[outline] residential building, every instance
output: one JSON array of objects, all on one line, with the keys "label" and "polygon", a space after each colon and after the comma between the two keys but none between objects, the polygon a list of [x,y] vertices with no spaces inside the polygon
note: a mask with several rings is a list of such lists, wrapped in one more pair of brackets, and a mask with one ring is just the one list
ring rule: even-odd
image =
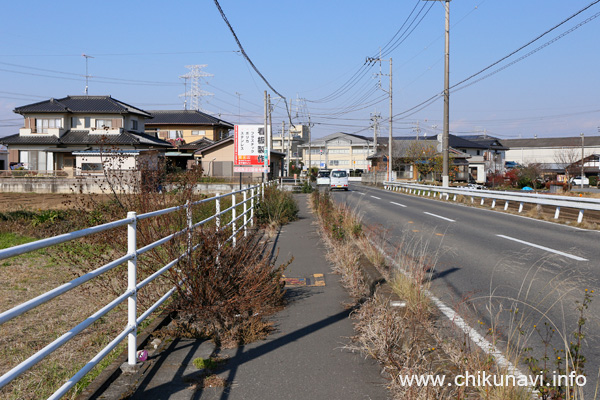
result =
[{"label": "residential building", "polygon": [[[196,151],[195,156],[199,159],[198,163],[202,166],[203,175],[208,176],[217,177],[232,178],[239,175],[234,170],[234,137],[229,137]],[[283,165],[286,154],[272,150],[270,152],[270,165],[269,180],[283,176]],[[245,172],[241,173],[245,178],[258,179],[262,178],[262,173],[256,172]]]},{"label": "residential building", "polygon": [[14,112],[24,116],[24,127],[19,129],[19,133],[0,139],[0,143],[8,146],[11,166],[33,171],[54,173],[58,170],[68,176],[76,174],[94,174],[102,172],[106,154],[120,153],[120,163],[111,165],[110,169],[135,169],[142,155],[148,162],[148,157],[153,158],[149,162],[155,162],[159,152],[171,146],[169,143],[144,133],[146,120],[152,117],[148,112],[108,96],[68,96],[60,99],[51,99],[15,108]]},{"label": "residential building", "polygon": [[361,171],[368,171],[371,167],[371,163],[367,158],[375,152],[373,138],[358,135],[339,132],[312,141],[298,146],[299,151],[301,151],[303,163],[308,167],[309,153],[310,150],[310,162],[312,167],[326,168],[331,169],[336,168]]},{"label": "residential building", "polygon": [[[441,171],[435,172],[435,165],[442,156],[441,151],[441,143],[436,137],[428,139],[423,138],[418,140],[413,137],[395,137],[392,146],[393,167],[392,180],[441,180]],[[451,165],[451,179],[455,181],[466,181],[470,179],[469,168],[471,155],[461,150],[456,149],[450,146],[449,150]],[[388,155],[387,146],[382,146],[381,150],[368,158],[372,163],[373,176],[369,177],[363,176],[363,181],[366,177],[368,182],[376,182],[387,179]],[[467,143],[455,137],[453,141],[457,144],[467,145]]]},{"label": "residential building", "polygon": [[228,137],[235,125],[197,110],[155,110],[150,112],[153,118],[146,122],[146,133],[157,136],[157,137],[171,142],[176,147],[183,144],[187,144],[203,139],[208,139],[216,142]]},{"label": "residential building", "polygon": [[7,147],[2,145],[0,145],[0,171],[5,170],[9,168],[9,152]]},{"label": "residential building", "polygon": [[290,128],[287,132],[283,132],[278,135],[274,134],[272,140],[272,149],[279,152],[285,153],[289,163],[292,162],[299,166],[302,160],[302,154],[298,147],[308,141],[308,126],[304,125],[297,125]]}]

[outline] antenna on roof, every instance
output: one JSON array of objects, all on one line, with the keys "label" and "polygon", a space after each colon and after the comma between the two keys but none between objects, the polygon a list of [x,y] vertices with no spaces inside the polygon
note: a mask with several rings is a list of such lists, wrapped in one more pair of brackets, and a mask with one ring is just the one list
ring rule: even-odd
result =
[{"label": "antenna on roof", "polygon": [[84,57],[85,57],[86,63],[86,72],[85,76],[86,80],[85,90],[84,92],[87,97],[88,94],[88,80],[90,77],[88,74],[88,59],[90,58],[94,58],[93,56],[87,55],[85,53],[81,55]]}]

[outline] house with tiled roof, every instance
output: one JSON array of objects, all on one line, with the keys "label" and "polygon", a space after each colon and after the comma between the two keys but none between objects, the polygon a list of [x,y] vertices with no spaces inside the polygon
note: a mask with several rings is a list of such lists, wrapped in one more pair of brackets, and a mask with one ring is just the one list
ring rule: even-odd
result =
[{"label": "house with tiled roof", "polygon": [[102,172],[102,155],[120,153],[123,161],[118,168],[123,169],[136,169],[140,155],[156,157],[170,147],[169,143],[145,133],[145,121],[152,118],[151,114],[143,110],[108,96],[68,96],[60,99],[51,99],[15,108],[14,112],[24,117],[24,125],[17,134],[1,138],[0,143],[8,147],[10,167],[53,174],[60,172],[68,176],[83,174],[92,174]]},{"label": "house with tiled roof", "polygon": [[146,132],[165,140],[172,141],[175,145],[188,144],[203,139],[208,139],[214,141],[218,141],[229,136],[229,132],[234,128],[233,124],[197,110],[154,110],[150,112],[153,118],[146,123]]}]

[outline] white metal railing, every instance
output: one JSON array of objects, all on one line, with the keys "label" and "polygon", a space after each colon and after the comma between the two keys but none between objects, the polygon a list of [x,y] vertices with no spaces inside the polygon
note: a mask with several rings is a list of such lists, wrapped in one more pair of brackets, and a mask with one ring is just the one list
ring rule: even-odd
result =
[{"label": "white metal railing", "polygon": [[[108,304],[30,357],[0,377],[0,389],[66,343],[79,333],[126,300],[128,304],[128,322],[126,327],[105,347],[98,353],[80,370],[53,394],[49,399],[57,399],[63,396],[97,364],[126,338],[128,338],[128,364],[135,365],[137,361],[136,355],[137,347],[137,330],[139,325],[175,292],[176,287],[172,288],[138,317],[137,292],[154,280],[169,270],[183,258],[189,256],[199,245],[191,246],[192,234],[194,229],[214,219],[218,228],[224,229],[231,226],[232,234],[225,242],[232,240],[232,245],[236,246],[236,236],[242,229],[247,236],[247,225],[254,225],[254,209],[264,197],[265,187],[274,184],[269,182],[194,202],[188,201],[186,204],[139,215],[135,212],[127,212],[127,218],[33,242],[0,250],[0,260],[16,256],[109,230],[126,226],[128,239],[127,254],[52,290],[6,311],[0,313],[0,325],[61,295],[127,262],[128,280],[127,290]],[[164,237],[141,248],[137,248],[137,222],[142,220],[159,216],[186,209],[187,227],[184,229]],[[162,267],[142,281],[137,283],[137,257],[186,233],[188,234],[187,249],[178,257]],[[194,223],[192,219],[192,207],[211,201],[215,201],[215,214],[201,221]],[[221,211],[221,200],[231,195],[232,206]],[[230,222],[220,227],[221,216],[229,212],[232,216]],[[243,212],[237,216],[235,208],[243,206]],[[242,194],[244,200],[237,202],[238,194]],[[243,223],[237,222],[243,218]]]},{"label": "white metal railing", "polygon": [[385,190],[402,191],[412,194],[440,197],[444,196],[448,201],[451,194],[455,202],[459,194],[471,198],[471,202],[474,203],[476,197],[480,199],[482,206],[486,199],[492,199],[491,208],[495,208],[497,200],[505,200],[504,210],[508,209],[509,202],[515,202],[519,204],[519,214],[523,209],[523,205],[526,203],[552,206],[556,207],[554,219],[558,219],[561,207],[579,209],[578,223],[582,222],[585,209],[588,210],[600,211],[600,199],[586,198],[581,198],[533,193],[500,191],[472,189],[468,188],[446,187],[426,185],[411,183],[392,182],[386,181],[384,185]]}]

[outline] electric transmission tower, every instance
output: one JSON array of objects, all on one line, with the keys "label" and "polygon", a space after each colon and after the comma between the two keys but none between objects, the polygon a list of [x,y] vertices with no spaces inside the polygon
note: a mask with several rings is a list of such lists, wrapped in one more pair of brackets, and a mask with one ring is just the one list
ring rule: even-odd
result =
[{"label": "electric transmission tower", "polygon": [[[201,90],[201,78],[215,76],[201,70],[208,65],[188,65],[184,67],[190,69],[188,73],[179,77],[186,80],[186,92],[179,97],[185,97],[186,110],[187,108],[187,98],[191,98],[191,109],[199,111],[201,110],[201,97],[215,95],[212,93]],[[187,82],[188,78],[191,82],[191,89],[187,91]]]}]

